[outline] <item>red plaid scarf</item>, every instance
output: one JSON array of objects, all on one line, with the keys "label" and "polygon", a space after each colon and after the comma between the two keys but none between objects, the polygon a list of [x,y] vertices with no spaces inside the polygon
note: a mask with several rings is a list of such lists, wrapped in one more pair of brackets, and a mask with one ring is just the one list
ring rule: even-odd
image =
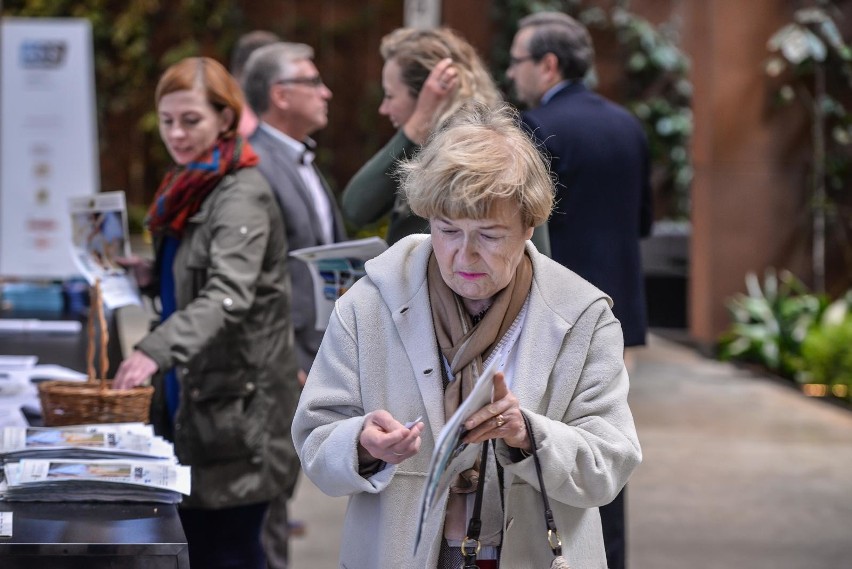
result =
[{"label": "red plaid scarf", "polygon": [[156,194],[147,216],[146,223],[152,234],[166,232],[178,238],[182,237],[188,219],[197,212],[208,195],[220,182],[224,176],[236,170],[256,165],[260,160],[249,144],[240,136],[224,139],[220,138],[211,148],[197,160],[184,166],[178,166],[167,173]]}]

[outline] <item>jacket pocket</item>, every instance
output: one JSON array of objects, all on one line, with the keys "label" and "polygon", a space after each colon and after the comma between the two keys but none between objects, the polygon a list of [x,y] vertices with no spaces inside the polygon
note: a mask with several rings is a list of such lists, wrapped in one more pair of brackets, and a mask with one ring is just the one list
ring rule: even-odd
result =
[{"label": "jacket pocket", "polygon": [[239,370],[222,371],[204,373],[198,386],[191,387],[186,395],[187,409],[180,422],[180,428],[176,430],[176,451],[181,462],[198,465],[243,459],[260,460],[265,430],[269,415],[270,401],[257,393],[257,385],[251,372]]}]

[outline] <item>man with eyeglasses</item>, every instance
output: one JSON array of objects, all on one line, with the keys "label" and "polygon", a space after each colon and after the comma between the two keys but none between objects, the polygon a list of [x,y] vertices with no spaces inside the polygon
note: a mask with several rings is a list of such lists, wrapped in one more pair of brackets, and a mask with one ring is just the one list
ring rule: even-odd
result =
[{"label": "man with eyeglasses", "polygon": [[[558,178],[555,210],[548,223],[552,258],[580,275],[608,294],[614,301],[613,312],[621,322],[625,347],[644,345],[647,326],[646,306],[639,241],[650,233],[652,222],[652,203],[648,144],[642,126],[628,111],[592,92],[582,82],[593,62],[593,46],[587,29],[566,14],[555,12],[540,12],[521,19],[511,47],[507,77],[512,81],[517,99],[528,107],[521,121],[551,160],[551,168]],[[600,508],[603,535],[609,569],[623,569],[626,565],[626,542],[624,491],[614,501]]]},{"label": "man with eyeglasses", "polygon": [[[246,65],[243,87],[248,102],[261,121],[249,141],[260,158],[259,169],[274,190],[283,214],[289,250],[346,240],[345,230],[336,200],[314,162],[315,143],[309,136],[328,125],[328,102],[333,94],[323,82],[313,60],[314,50],[306,44],[279,42],[258,49],[252,53]],[[292,303],[291,307],[299,369],[299,380],[303,386],[324,333],[315,327],[316,313],[312,280],[307,266],[302,262],[291,258]],[[292,496],[299,473],[298,456],[286,457],[292,466],[283,494],[271,503],[264,526],[263,536],[269,568],[279,569],[287,566],[287,502]]]}]

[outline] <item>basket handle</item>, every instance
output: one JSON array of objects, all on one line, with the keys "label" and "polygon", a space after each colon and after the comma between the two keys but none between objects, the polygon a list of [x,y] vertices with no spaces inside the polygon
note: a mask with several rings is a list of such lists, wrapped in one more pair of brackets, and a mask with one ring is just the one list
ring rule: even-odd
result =
[{"label": "basket handle", "polygon": [[100,356],[99,360],[100,376],[100,386],[102,390],[107,388],[108,355],[107,349],[109,334],[104,315],[100,279],[96,279],[92,291],[92,298],[90,304],[90,311],[87,323],[88,340],[87,349],[87,374],[89,382],[95,382],[95,319],[99,328],[100,336]]},{"label": "basket handle", "polygon": [[87,320],[87,350],[86,354],[87,372],[87,378],[89,382],[95,381],[94,355],[95,349],[94,323],[93,321],[95,307],[98,303],[99,283],[96,279],[95,285],[92,287],[90,297],[90,308]]}]

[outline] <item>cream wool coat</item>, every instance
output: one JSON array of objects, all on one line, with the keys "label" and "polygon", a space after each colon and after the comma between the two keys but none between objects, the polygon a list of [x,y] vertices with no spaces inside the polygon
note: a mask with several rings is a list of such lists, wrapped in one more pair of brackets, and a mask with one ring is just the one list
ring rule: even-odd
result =
[{"label": "cream wool coat", "polygon": [[[327,495],[350,497],[344,525],[340,567],[356,569],[436,568],[441,538],[446,497],[427,520],[418,554],[413,556],[419,504],[434,443],[444,423],[441,360],[433,330],[426,280],[427,261],[432,250],[430,237],[421,235],[406,237],[366,266],[367,275],[338,301],[300,401],[293,423],[293,438],[306,475]],[[598,507],[613,500],[642,458],[628,399],[628,378],[623,362],[623,343],[620,325],[611,312],[608,297],[581,278],[541,254],[527,242],[534,273],[525,325],[519,339],[512,390],[532,422],[555,519],[571,569],[606,569]],[[501,568],[548,568],[553,557],[547,543],[542,504],[532,457],[513,463],[503,442],[497,444],[498,458],[504,468],[505,505]],[[403,424],[422,415],[425,425],[420,452],[397,466],[389,465],[367,479],[358,475],[357,444],[365,413],[384,408]]]}]

